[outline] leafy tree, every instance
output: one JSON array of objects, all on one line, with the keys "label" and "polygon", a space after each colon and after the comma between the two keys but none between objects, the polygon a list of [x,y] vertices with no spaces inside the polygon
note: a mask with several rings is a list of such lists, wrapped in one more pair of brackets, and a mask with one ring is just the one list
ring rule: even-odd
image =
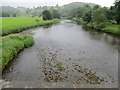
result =
[{"label": "leafy tree", "polygon": [[59,18],[60,20],[60,14],[58,10],[52,10],[53,19],[54,18]]},{"label": "leafy tree", "polygon": [[116,1],[115,4],[114,9],[115,7],[115,19],[119,25],[120,23],[120,1]]},{"label": "leafy tree", "polygon": [[93,10],[95,10],[101,7],[99,5],[95,5],[93,8]]},{"label": "leafy tree", "polygon": [[51,20],[52,18],[52,13],[48,10],[44,10],[42,13],[44,21],[45,20]]},{"label": "leafy tree", "polygon": [[32,10],[28,8],[26,11],[26,14],[29,14],[31,11]]},{"label": "leafy tree", "polygon": [[2,17],[10,17],[10,14],[7,12],[3,11],[2,13]]},{"label": "leafy tree", "polygon": [[83,7],[79,7],[77,10],[77,17],[81,18],[84,14],[84,12]]},{"label": "leafy tree", "polygon": [[16,17],[18,15],[15,13],[13,13],[13,17]]},{"label": "leafy tree", "polygon": [[107,19],[104,13],[102,8],[97,8],[99,9],[94,10],[92,14],[92,21],[93,21],[99,24],[102,23],[106,22],[107,20]]},{"label": "leafy tree", "polygon": [[105,15],[108,20],[113,20],[114,16],[114,11],[108,8],[105,7],[104,6],[103,11]]},{"label": "leafy tree", "polygon": [[90,8],[91,8],[89,4],[87,4],[83,7]]},{"label": "leafy tree", "polygon": [[87,22],[87,23],[91,21],[92,20],[91,15],[92,17],[92,11],[87,12],[83,17],[83,20]]},{"label": "leafy tree", "polygon": [[120,1],[116,1],[114,6],[111,6],[109,10],[107,12],[107,18],[110,20],[116,20],[117,23],[120,24]]},{"label": "leafy tree", "polygon": [[108,12],[107,12],[109,16],[110,21],[111,20],[114,20],[115,18],[116,11],[114,7],[115,6],[111,6]]}]

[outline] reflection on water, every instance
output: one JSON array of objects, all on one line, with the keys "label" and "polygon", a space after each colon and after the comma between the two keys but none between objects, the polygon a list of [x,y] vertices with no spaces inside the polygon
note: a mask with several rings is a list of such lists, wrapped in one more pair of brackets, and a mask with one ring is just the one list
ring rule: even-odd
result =
[{"label": "reflection on water", "polygon": [[96,40],[102,41],[108,45],[112,47],[111,48],[118,50],[118,39],[119,41],[118,36],[113,35],[102,32],[93,30],[90,31],[88,31],[90,35],[90,38]]},{"label": "reflection on water", "polygon": [[[16,60],[14,60],[12,64],[3,74],[3,78],[8,81],[11,81],[12,86],[15,87],[25,87],[30,82],[29,86],[38,87],[73,87],[83,87],[81,86],[88,87],[100,87],[95,85],[98,84],[102,87],[117,87],[118,79],[118,38],[115,36],[101,32],[100,32],[93,30],[88,30],[84,29],[81,25],[74,24],[72,21],[68,20],[64,20],[55,25],[45,28],[39,28],[31,29],[23,32],[20,34],[28,34],[33,35],[36,44],[20,53]],[[55,66],[57,62],[61,62],[63,64],[59,67]],[[48,85],[49,86],[44,86],[44,85]],[[72,85],[74,84],[75,86]],[[90,85],[92,84],[93,86]]]}]

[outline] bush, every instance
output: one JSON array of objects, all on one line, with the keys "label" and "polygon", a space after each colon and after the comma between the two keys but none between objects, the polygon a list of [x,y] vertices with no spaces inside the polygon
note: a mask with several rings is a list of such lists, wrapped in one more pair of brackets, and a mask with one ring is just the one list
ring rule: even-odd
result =
[{"label": "bush", "polygon": [[52,18],[52,13],[50,11],[46,10],[45,9],[42,13],[44,21],[45,20],[51,20]]},{"label": "bush", "polygon": [[99,23],[93,22],[91,22],[86,25],[89,27],[95,29],[100,30],[104,28],[105,28],[105,24],[103,23],[97,24]]}]

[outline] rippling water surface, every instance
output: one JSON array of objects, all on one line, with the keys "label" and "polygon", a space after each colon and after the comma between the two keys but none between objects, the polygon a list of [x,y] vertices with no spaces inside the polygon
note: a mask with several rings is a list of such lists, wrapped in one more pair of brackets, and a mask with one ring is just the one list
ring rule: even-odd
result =
[{"label": "rippling water surface", "polygon": [[61,87],[70,87],[74,88],[79,87],[117,87],[118,81],[118,39],[116,36],[110,35],[105,33],[92,30],[87,30],[69,20],[64,20],[52,26],[47,28],[41,28],[41,27],[33,29],[28,30],[21,33],[22,34],[32,34],[35,40],[35,44],[32,47],[28,48],[21,52],[15,60],[14,59],[8,69],[4,71],[3,75],[3,79],[7,80],[7,85],[4,85],[4,87],[40,87],[46,88]]}]

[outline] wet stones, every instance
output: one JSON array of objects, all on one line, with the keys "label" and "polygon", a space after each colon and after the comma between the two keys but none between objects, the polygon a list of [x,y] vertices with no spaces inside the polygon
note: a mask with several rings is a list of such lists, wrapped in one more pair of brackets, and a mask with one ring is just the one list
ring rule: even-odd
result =
[{"label": "wet stones", "polygon": [[44,80],[47,82],[57,82],[63,80],[65,78],[66,78],[68,77],[61,74],[63,74],[62,71],[65,70],[64,67],[54,68],[56,67],[45,67],[43,70],[43,72],[45,76]]},{"label": "wet stones", "polygon": [[84,76],[81,78],[84,80],[88,83],[91,84],[100,84],[104,82],[104,78],[102,78],[96,75],[95,73],[91,72],[91,70],[85,69],[83,69],[80,65],[76,64],[73,65],[73,66],[75,70],[83,74]]}]

